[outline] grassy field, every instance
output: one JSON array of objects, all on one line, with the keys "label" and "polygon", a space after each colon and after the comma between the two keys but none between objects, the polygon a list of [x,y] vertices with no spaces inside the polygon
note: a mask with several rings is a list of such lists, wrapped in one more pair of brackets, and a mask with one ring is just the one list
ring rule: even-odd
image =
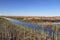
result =
[{"label": "grassy field", "polygon": [[22,21],[22,22],[26,22],[32,24],[38,25],[44,27],[50,28],[54,30],[56,30],[56,28],[59,32],[60,30],[60,24],[52,24],[55,22],[60,22],[60,17],[40,17],[28,16],[9,16],[9,18],[11,18]]},{"label": "grassy field", "polygon": [[[32,29],[27,28],[29,27],[25,27],[21,25],[18,25],[14,23],[10,22],[7,20],[3,19],[3,17],[0,17],[0,40],[56,40],[57,38],[57,37],[53,39],[52,36],[50,36],[43,31],[43,30],[39,32],[36,32]],[[35,19],[30,21],[28,20],[23,20],[23,18],[17,17],[8,17],[11,18],[22,21],[23,22],[25,22],[33,24],[40,25],[40,26],[50,28],[58,32],[60,32],[60,25],[56,24],[47,24],[51,22],[50,21],[47,23],[46,23],[42,21],[40,21],[41,24],[36,24],[39,22],[37,21]],[[45,23],[45,24],[44,25],[44,23]]]}]

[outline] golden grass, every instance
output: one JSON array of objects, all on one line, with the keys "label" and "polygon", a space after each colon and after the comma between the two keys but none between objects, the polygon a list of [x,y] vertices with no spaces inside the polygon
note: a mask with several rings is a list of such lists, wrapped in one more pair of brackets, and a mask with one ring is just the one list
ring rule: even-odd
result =
[{"label": "golden grass", "polygon": [[[43,31],[37,32],[36,32],[32,29],[28,29],[28,27],[23,27],[25,26],[15,24],[8,21],[2,18],[0,20],[0,36],[1,34],[0,40],[53,40],[53,38],[54,37],[50,36]],[[42,24],[39,26],[50,26],[48,28],[52,26],[53,27],[57,27],[58,30],[59,25],[42,25]],[[54,40],[56,40],[55,37]],[[55,28],[54,29],[55,31]]]}]

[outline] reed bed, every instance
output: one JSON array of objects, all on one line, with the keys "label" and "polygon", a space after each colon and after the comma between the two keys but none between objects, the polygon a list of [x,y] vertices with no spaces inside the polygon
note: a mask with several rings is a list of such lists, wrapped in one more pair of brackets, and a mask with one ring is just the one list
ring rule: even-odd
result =
[{"label": "reed bed", "polygon": [[[2,18],[0,18],[0,40],[59,40],[59,39],[57,35],[56,36],[57,32],[59,32],[58,29],[53,29],[56,30],[56,34],[55,32],[54,37],[50,36],[50,35],[45,33],[44,30],[37,32],[33,29],[27,27],[21,26],[23,25],[18,25],[14,23],[8,21]],[[57,26],[59,25],[54,25]],[[37,31],[38,31],[38,30],[37,29]]]}]

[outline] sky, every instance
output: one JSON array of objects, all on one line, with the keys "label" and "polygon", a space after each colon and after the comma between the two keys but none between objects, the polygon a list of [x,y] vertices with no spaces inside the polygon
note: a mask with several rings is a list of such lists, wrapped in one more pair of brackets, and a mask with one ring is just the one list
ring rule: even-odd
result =
[{"label": "sky", "polygon": [[60,16],[60,0],[0,0],[0,15],[13,16]]}]

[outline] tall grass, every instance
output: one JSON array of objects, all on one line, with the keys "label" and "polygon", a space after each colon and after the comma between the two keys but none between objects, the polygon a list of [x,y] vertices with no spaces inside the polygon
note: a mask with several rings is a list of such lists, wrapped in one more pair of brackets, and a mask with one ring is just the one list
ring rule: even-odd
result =
[{"label": "tall grass", "polygon": [[[48,35],[46,32],[44,32],[44,29],[42,31],[38,31],[38,30],[32,29],[27,27],[27,26],[25,27],[21,25],[17,25],[17,24],[10,22],[4,19],[2,17],[0,18],[0,40],[59,40],[58,36],[56,35],[58,32],[60,32],[59,30],[60,25],[45,25],[43,23],[40,26],[42,26],[44,28],[46,26],[47,28],[53,27],[51,29],[55,30],[57,32],[54,34],[54,38],[52,36]],[[36,31],[38,31],[37,33]],[[48,27],[47,26],[48,26]]]}]

